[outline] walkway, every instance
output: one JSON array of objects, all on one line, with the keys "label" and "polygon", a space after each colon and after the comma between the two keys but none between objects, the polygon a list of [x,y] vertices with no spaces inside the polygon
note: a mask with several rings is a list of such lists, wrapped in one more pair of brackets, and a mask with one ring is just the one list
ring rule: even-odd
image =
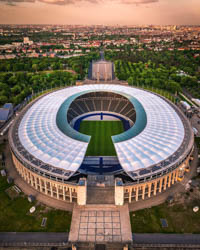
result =
[{"label": "walkway", "polygon": [[[68,240],[68,233],[42,233],[32,232],[18,233],[13,232],[9,233],[0,233],[0,247],[14,247],[11,249],[47,249],[44,247],[48,247],[48,249],[53,249],[50,247],[58,247],[55,249],[68,249],[68,247],[71,247],[71,243]],[[132,234],[133,243],[129,242],[129,249],[191,249],[200,249],[200,234]],[[118,249],[122,250],[125,244],[112,242],[104,243],[101,244],[105,244],[105,249],[110,249],[114,250]],[[79,249],[90,250],[95,248],[95,242],[85,242],[86,245],[82,245],[84,242],[75,242]],[[94,243],[92,246],[91,243]]]},{"label": "walkway", "polygon": [[186,245],[188,244],[195,245],[199,245],[200,247],[200,234],[133,234],[133,244],[182,244]]},{"label": "walkway", "polygon": [[128,206],[127,205],[123,206],[107,205],[91,205],[81,206],[75,205],[73,211],[71,227],[69,237],[69,242],[93,242],[102,243],[108,242],[131,243],[132,241],[132,237],[130,221]]},{"label": "walkway", "polygon": [[185,94],[181,93],[178,93],[188,102],[190,103],[188,104],[191,104],[196,108],[198,109],[199,108],[196,104],[192,102],[193,101],[189,99]]},{"label": "walkway", "polygon": [[66,244],[68,241],[68,233],[55,233],[35,232],[16,232],[10,232],[6,233],[0,233],[0,246],[10,245],[15,245],[16,243],[16,246],[21,244],[22,245],[30,244],[29,245],[36,243],[45,244],[58,244],[62,243]]}]

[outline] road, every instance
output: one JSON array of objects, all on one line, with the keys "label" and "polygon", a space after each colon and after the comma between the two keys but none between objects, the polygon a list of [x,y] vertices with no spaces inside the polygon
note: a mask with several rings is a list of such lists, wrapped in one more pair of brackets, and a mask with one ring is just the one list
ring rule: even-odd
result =
[{"label": "road", "polygon": [[[9,233],[0,233],[0,247],[11,246],[17,247],[22,246],[36,246],[69,246],[70,244],[68,241],[68,233],[54,233],[32,232],[23,232],[21,233],[11,232]],[[133,234],[133,245],[137,244],[140,245],[160,245],[164,244],[169,245],[176,245],[189,246],[196,245],[198,250],[200,246],[200,234]]]},{"label": "road", "polygon": [[200,234],[133,234],[133,243],[138,244],[173,244],[196,245],[200,245]]}]

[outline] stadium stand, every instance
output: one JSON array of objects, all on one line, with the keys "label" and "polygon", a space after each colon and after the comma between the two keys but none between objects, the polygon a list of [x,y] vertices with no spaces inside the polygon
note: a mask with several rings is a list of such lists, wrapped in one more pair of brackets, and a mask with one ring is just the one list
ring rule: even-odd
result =
[{"label": "stadium stand", "polygon": [[107,92],[92,92],[83,95],[74,100],[70,107],[68,111],[67,118],[69,123],[75,118],[86,113],[98,111],[96,112],[104,112],[104,111],[108,112],[112,112],[123,115],[129,119],[134,123],[135,121],[135,110],[133,106],[127,98],[118,94]]}]

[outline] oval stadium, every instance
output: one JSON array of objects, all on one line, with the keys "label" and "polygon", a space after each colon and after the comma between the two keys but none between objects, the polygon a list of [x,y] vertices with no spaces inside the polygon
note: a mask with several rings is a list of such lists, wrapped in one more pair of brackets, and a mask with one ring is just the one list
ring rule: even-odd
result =
[{"label": "oval stadium", "polygon": [[101,83],[70,87],[47,94],[30,103],[17,118],[10,130],[9,139],[13,161],[17,170],[24,180],[37,190],[52,197],[69,202],[76,202],[81,205],[87,203],[87,183],[100,183],[105,180],[113,181],[114,197],[116,205],[148,198],[164,191],[178,181],[183,180],[184,172],[189,171],[189,163],[193,148],[194,139],[192,130],[188,121],[176,106],[162,97],[150,92],[140,89],[117,84],[105,84]]}]

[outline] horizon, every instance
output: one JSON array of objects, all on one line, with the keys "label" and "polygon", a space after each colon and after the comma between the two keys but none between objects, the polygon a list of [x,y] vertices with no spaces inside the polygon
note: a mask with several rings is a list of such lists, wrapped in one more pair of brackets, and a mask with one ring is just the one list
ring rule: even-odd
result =
[{"label": "horizon", "polygon": [[88,26],[95,25],[114,26],[121,25],[119,26],[150,25],[161,25],[159,26],[167,25],[200,25],[200,0],[178,0],[174,1],[168,0],[93,0],[37,0],[39,1],[31,0],[0,0],[0,9],[1,13],[0,20],[0,24],[29,25],[84,25]]},{"label": "horizon", "polygon": [[77,26],[84,27],[92,26],[97,27],[95,26],[113,27],[148,27],[152,26],[165,27],[169,26],[186,27],[196,27],[200,26],[200,24],[174,24],[176,23],[172,24],[126,24],[122,25],[118,24],[113,24],[108,25],[100,24],[72,24],[74,23],[68,24],[61,24],[57,23],[53,24],[47,23],[31,23],[27,24],[19,23],[0,23],[0,26],[7,26],[5,25],[14,26],[49,26]]}]

